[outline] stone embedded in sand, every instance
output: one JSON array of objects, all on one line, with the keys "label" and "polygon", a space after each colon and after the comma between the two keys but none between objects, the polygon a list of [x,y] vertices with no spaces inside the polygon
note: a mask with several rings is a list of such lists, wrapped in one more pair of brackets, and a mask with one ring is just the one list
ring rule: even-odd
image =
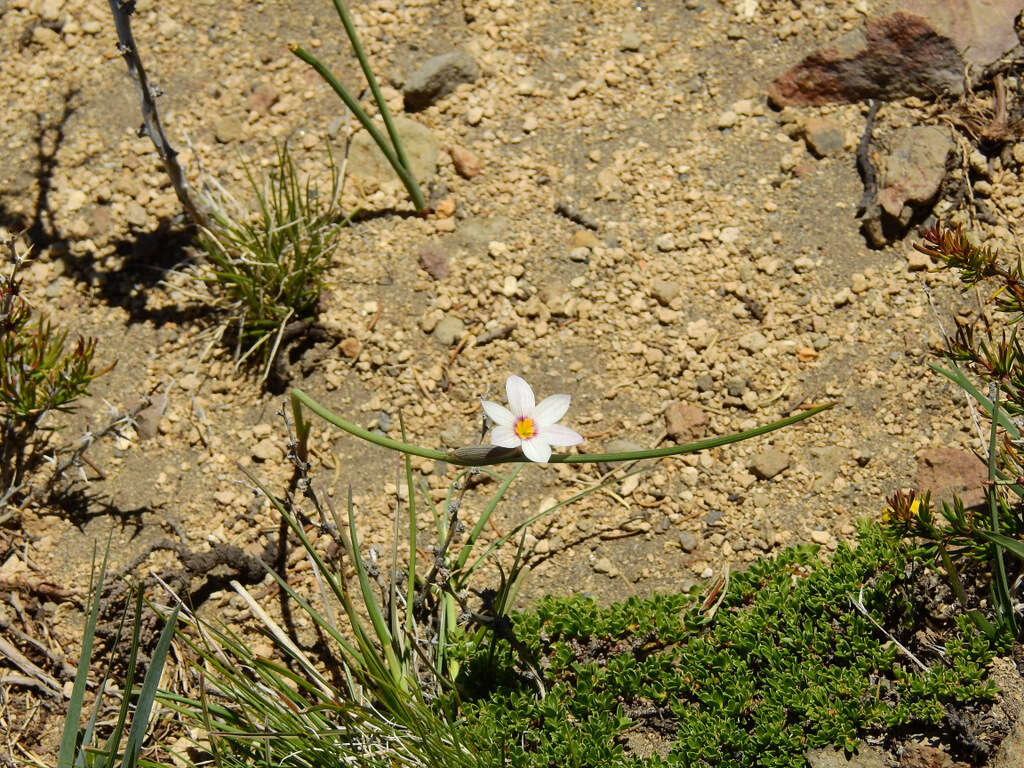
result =
[{"label": "stone embedded in sand", "polygon": [[283,452],[278,440],[273,437],[266,437],[258,442],[252,449],[251,454],[254,459],[261,462],[266,461],[277,460],[283,458]]},{"label": "stone embedded in sand", "polygon": [[741,336],[737,341],[738,346],[743,349],[752,354],[756,354],[762,351],[768,346],[769,342],[768,338],[761,331],[751,331]]},{"label": "stone embedded in sand", "polygon": [[834,119],[827,117],[813,117],[808,119],[804,127],[804,138],[809,150],[818,158],[834,155],[842,151],[845,145],[845,135],[840,125]]},{"label": "stone embedded in sand", "polygon": [[433,331],[434,337],[444,346],[451,346],[461,339],[465,331],[465,326],[462,320],[453,316],[446,316],[438,322]]},{"label": "stone embedded in sand", "polygon": [[361,344],[358,338],[351,336],[342,340],[339,345],[339,349],[346,358],[353,359],[357,357],[361,349]]},{"label": "stone embedded in sand", "polygon": [[591,250],[602,246],[602,242],[594,233],[589,230],[583,229],[574,232],[571,241],[571,247],[576,248],[583,247]]},{"label": "stone embedded in sand", "polygon": [[904,206],[908,204],[914,207],[931,203],[938,194],[945,172],[946,159],[953,148],[948,129],[937,126],[916,126],[896,131],[891,141],[891,150],[881,159],[879,203],[890,216],[899,218]]},{"label": "stone embedded in sand", "polygon": [[678,282],[666,280],[655,280],[651,287],[651,295],[657,302],[663,306],[669,306],[673,300],[680,295],[681,289]]},{"label": "stone embedded in sand", "polygon": [[696,406],[680,402],[673,402],[665,410],[666,431],[671,438],[678,442],[689,442],[699,439],[704,436],[709,422],[708,416],[703,410]]},{"label": "stone embedded in sand", "polygon": [[243,127],[241,121],[234,117],[227,116],[217,119],[214,123],[214,133],[216,140],[220,143],[228,143],[240,141],[244,136]]},{"label": "stone embedded in sand", "polygon": [[444,280],[450,275],[450,267],[448,254],[444,250],[434,243],[428,243],[422,246],[417,253],[417,260],[420,266],[434,279],[439,281]]},{"label": "stone embedded in sand", "polygon": [[761,480],[770,480],[789,467],[791,462],[789,455],[777,449],[771,448],[753,457],[748,465],[751,472]]},{"label": "stone embedded in sand", "polygon": [[429,59],[409,76],[403,89],[404,104],[407,111],[412,112],[424,109],[455,90],[460,84],[473,82],[480,76],[480,69],[474,58],[464,51],[453,51]]},{"label": "stone embedded in sand", "polygon": [[698,541],[696,537],[692,532],[684,531],[679,534],[679,544],[683,551],[688,552],[694,551],[698,545]]},{"label": "stone embedded in sand", "polygon": [[448,151],[453,163],[454,168],[459,175],[466,179],[471,179],[478,175],[482,171],[483,165],[479,158],[473,153],[466,149],[458,145],[453,145]]},{"label": "stone embedded in sand", "polygon": [[[436,173],[440,147],[437,137],[429,128],[409,118],[400,116],[394,119],[394,126],[401,139],[413,173],[418,182],[422,184],[432,179]],[[395,171],[371,137],[364,129],[353,136],[349,151],[348,170],[353,176],[374,179],[378,181],[400,183]],[[384,131],[383,123],[378,125],[379,130]]]},{"label": "stone embedded in sand", "polygon": [[665,252],[675,250],[677,247],[676,240],[674,234],[669,232],[661,235],[655,240],[655,245],[659,251]]},{"label": "stone embedded in sand", "polygon": [[940,447],[922,451],[917,458],[918,465],[916,479],[916,487],[922,492],[931,491],[933,503],[938,504],[939,500],[951,501],[954,495],[958,496],[966,506],[974,506],[984,501],[987,472],[985,465],[972,453],[961,449],[949,447]]},{"label": "stone embedded in sand", "polygon": [[268,113],[273,105],[279,101],[280,95],[276,87],[269,83],[262,82],[255,85],[249,95],[248,102],[248,106],[251,111],[263,116]]}]

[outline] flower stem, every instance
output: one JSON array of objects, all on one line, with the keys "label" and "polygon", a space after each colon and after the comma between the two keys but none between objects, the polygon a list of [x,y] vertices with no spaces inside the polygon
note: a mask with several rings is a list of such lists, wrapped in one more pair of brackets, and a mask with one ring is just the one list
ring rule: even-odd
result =
[{"label": "flower stem", "polygon": [[405,153],[401,140],[393,123],[387,103],[380,91],[376,78],[360,41],[352,19],[343,0],[334,0],[335,7],[378,107],[398,159],[402,167],[411,171],[411,166]]},{"label": "flower stem", "polygon": [[308,64],[328,83],[370,135],[399,177],[412,199],[414,206],[419,213],[426,210],[427,205],[420,188],[409,167],[404,164],[397,153],[399,145],[393,147],[391,143],[378,129],[370,118],[358,103],[337,79],[329,69],[312,54],[299,46],[291,43],[289,48],[293,54]]},{"label": "flower stem", "polygon": [[[338,416],[298,389],[293,389],[291,396],[294,408],[299,404],[304,405],[326,421],[355,436],[372,443],[392,450],[445,462],[459,466],[483,466],[524,461],[519,449],[496,448],[492,446],[469,446],[447,453],[396,440],[368,431]],[[654,449],[609,453],[581,454],[553,454],[547,463],[577,464],[603,462],[623,462],[694,453],[760,436],[802,421],[833,407],[836,403],[826,403],[780,420],[745,431],[707,439],[688,444],[667,446]]]}]

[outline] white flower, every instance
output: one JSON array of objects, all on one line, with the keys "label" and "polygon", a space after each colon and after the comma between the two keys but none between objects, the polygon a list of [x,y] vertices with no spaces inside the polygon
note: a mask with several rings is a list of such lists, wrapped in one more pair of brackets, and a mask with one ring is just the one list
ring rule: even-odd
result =
[{"label": "white flower", "polygon": [[512,374],[506,381],[506,391],[509,408],[486,400],[481,401],[485,412],[497,426],[492,430],[490,438],[492,445],[507,448],[520,448],[528,460],[541,463],[547,462],[551,456],[551,445],[572,446],[583,442],[583,437],[572,429],[557,423],[567,412],[571,398],[568,394],[553,394],[537,404],[532,390],[525,380]]}]

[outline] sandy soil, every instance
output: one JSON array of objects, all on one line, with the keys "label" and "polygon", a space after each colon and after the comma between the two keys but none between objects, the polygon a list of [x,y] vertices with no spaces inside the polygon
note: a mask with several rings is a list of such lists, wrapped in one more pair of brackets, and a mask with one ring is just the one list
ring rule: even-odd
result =
[{"label": "sandy soil", "polygon": [[[517,372],[542,395],[564,391],[574,398],[566,421],[585,435],[587,452],[666,444],[665,409],[675,401],[696,405],[708,416],[708,437],[767,423],[811,404],[834,400],[837,407],[797,427],[737,446],[655,463],[646,473],[561,511],[531,529],[532,571],[521,597],[585,591],[607,600],[686,587],[786,545],[812,541],[830,548],[853,534],[856,519],[879,514],[886,494],[914,484],[917,456],[924,448],[978,446],[963,400],[925,366],[952,315],[971,312],[973,299],[950,289],[955,279],[909,257],[911,239],[877,251],[866,246],[854,214],[862,189],[852,155],[866,118],[860,105],[773,113],[764,103],[764,86],[807,51],[860,24],[875,2],[765,0],[748,20],[743,3],[592,0],[587,2],[378,0],[353,5],[359,29],[392,106],[401,111],[401,82],[430,56],[461,47],[479,61],[482,77],[412,117],[433,132],[440,152],[435,173],[423,181],[441,213],[421,220],[393,181],[352,177],[345,186],[344,208],[374,213],[343,232],[332,258],[321,321],[337,343],[316,346],[292,366],[292,383],[349,418],[397,437],[400,412],[412,443],[452,449],[480,438],[479,398],[502,399],[505,376]],[[69,503],[28,509],[4,536],[4,576],[27,575],[83,592],[94,545],[112,535],[114,566],[124,565],[159,539],[183,536],[191,549],[230,542],[258,554],[278,525],[237,467],[240,463],[280,490],[288,479],[281,397],[269,395],[209,337],[220,318],[184,292],[187,282],[171,272],[193,260],[177,201],[148,138],[138,138],[139,110],[104,3],[2,0],[0,72],[6,118],[0,126],[0,230],[28,230],[37,257],[25,272],[27,297],[66,327],[98,338],[100,358],[118,366],[98,381],[67,428],[69,436],[102,423],[107,402],[124,409],[147,393],[168,393],[152,432],[96,446],[82,491]],[[321,80],[285,48],[289,41],[311,46],[347,84],[362,81],[329,1],[219,3],[141,3],[132,23],[143,60],[159,89],[162,121],[198,189],[213,178],[244,198],[246,169],[266,166],[287,138],[303,171],[323,180],[326,140],[341,157],[356,126]],[[366,544],[380,548],[389,543],[398,459],[318,423],[314,476],[337,495],[352,487]],[[494,537],[539,508],[596,482],[602,469],[528,466],[495,519]],[[1015,170],[995,162],[987,192],[999,217],[977,229],[1015,249],[1011,218],[1021,207]],[[826,114],[845,130],[845,150],[821,160],[810,154],[794,125]],[[40,600],[39,617],[72,652],[78,624],[75,605]],[[883,105],[878,134],[926,119],[921,104]],[[417,460],[416,470],[439,495],[453,478],[453,469]],[[483,165],[471,180],[457,174],[447,149],[464,148]],[[467,495],[463,517],[472,522],[493,484]],[[434,327],[447,317],[463,324],[449,346]],[[425,252],[450,266],[439,280],[422,267]],[[582,226],[555,210],[560,203],[574,207],[596,228]],[[138,566],[139,574],[167,565],[170,555],[158,552]],[[772,457],[788,465],[768,480],[757,474]]]}]

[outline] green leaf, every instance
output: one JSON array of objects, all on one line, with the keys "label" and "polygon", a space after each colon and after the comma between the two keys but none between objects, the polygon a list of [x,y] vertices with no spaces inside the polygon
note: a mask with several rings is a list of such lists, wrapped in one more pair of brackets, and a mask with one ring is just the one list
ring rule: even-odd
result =
[{"label": "green leaf", "polygon": [[[967,392],[971,397],[977,401],[992,419],[994,404],[989,398],[984,395],[971,383],[960,369],[954,365],[950,370],[935,362],[929,362],[929,367],[955,383]],[[996,418],[999,425],[1015,440],[1020,439],[1021,435],[1020,431],[1010,418],[1004,409],[999,408]]]},{"label": "green leaf", "polygon": [[1004,548],[1022,560],[1024,560],[1024,543],[1020,540],[998,533],[991,531],[978,531],[979,535],[992,543]]},{"label": "green leaf", "polygon": [[126,744],[123,763],[124,768],[135,768],[144,741],[153,704],[176,626],[179,608],[175,607],[167,619],[155,649],[138,698],[134,715]]},{"label": "green leaf", "polygon": [[91,661],[102,591],[109,552],[109,542],[101,565],[99,574],[93,588],[92,605],[83,635],[82,646],[71,695],[57,759],[57,768],[71,768],[75,765],[78,729]]}]

